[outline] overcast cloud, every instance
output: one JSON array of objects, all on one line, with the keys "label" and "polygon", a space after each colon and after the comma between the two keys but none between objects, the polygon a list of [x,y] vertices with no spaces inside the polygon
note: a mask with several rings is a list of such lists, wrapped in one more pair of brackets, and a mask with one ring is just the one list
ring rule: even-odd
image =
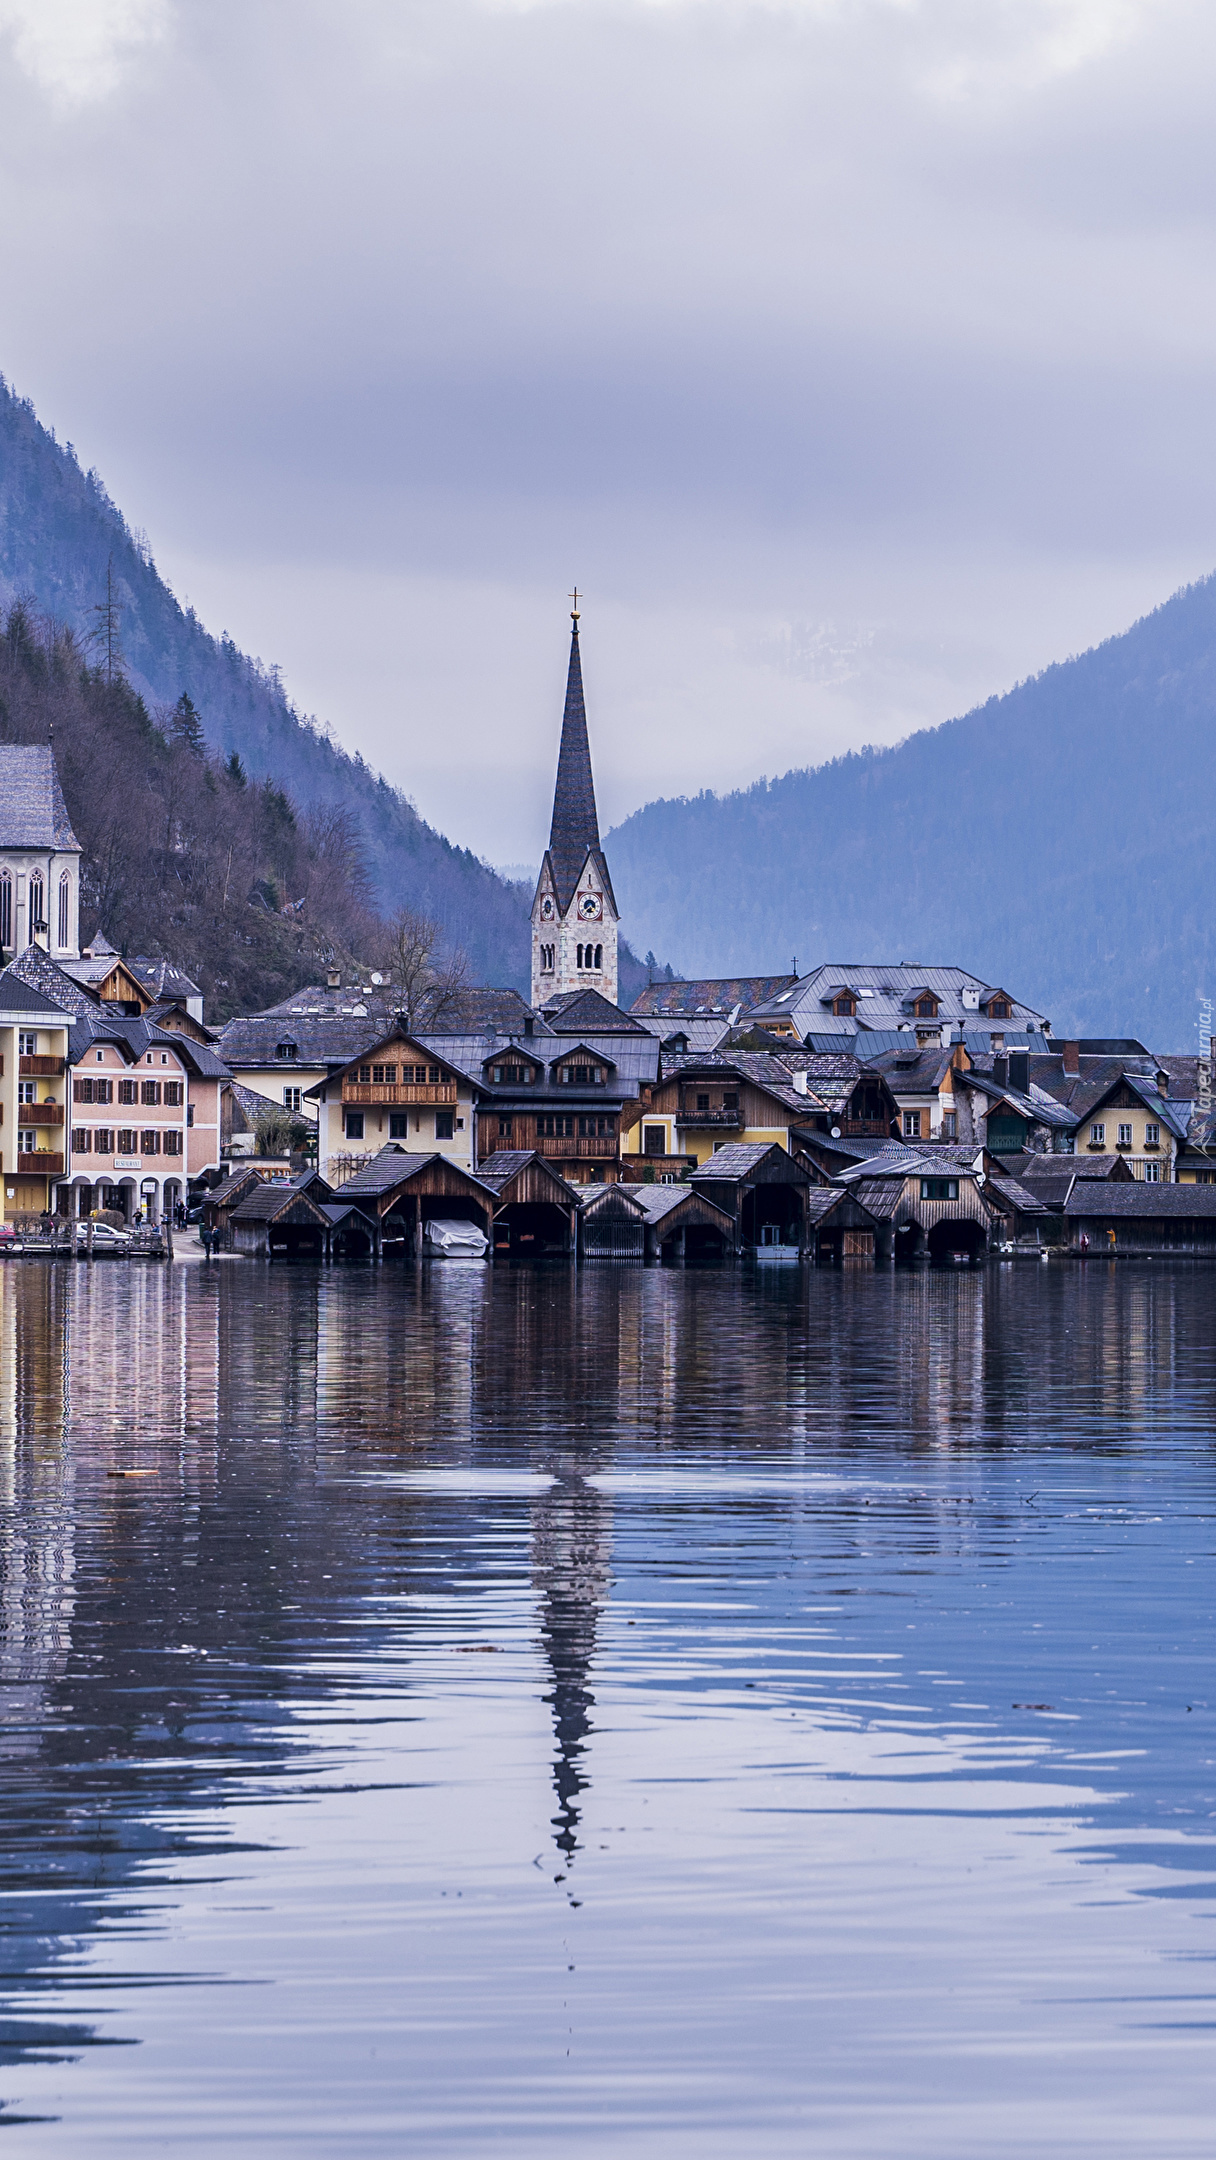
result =
[{"label": "overcast cloud", "polygon": [[340,0],[0,0],[0,366],[148,534],[160,569],[210,624],[283,669],[292,694],[390,775],[447,831],[498,861],[534,857],[543,843],[560,711],[569,585],[585,587],[584,655],[602,811],[609,823],[654,794],[732,785],[938,720],[1116,629],[1216,562],[1216,181],[1212,137],[1216,16],[1188,0],[697,0]]}]

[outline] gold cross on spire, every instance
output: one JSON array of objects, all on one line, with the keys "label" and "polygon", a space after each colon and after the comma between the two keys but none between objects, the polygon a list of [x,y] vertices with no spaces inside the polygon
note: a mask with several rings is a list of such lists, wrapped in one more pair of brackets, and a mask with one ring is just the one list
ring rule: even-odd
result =
[{"label": "gold cross on spire", "polygon": [[574,603],[572,614],[572,619],[576,624],[579,621],[580,613],[578,604],[579,600],[579,594],[577,586],[570,595]]}]

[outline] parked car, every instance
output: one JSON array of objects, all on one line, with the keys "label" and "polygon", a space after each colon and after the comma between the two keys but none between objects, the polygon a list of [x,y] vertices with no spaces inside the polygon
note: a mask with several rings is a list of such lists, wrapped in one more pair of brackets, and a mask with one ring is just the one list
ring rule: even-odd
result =
[{"label": "parked car", "polygon": [[76,1239],[78,1250],[83,1251],[87,1249],[89,1227],[93,1228],[92,1248],[94,1255],[119,1255],[130,1251],[133,1243],[131,1233],[97,1221],[90,1226],[87,1222],[78,1221],[76,1228]]}]

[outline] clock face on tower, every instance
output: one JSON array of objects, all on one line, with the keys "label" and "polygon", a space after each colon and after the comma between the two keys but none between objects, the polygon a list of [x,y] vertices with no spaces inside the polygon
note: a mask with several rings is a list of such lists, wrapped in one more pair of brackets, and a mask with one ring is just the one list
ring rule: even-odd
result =
[{"label": "clock face on tower", "polygon": [[551,898],[546,897],[542,903],[541,912],[543,920],[548,920],[552,919],[554,912],[554,905]]},{"label": "clock face on tower", "polygon": [[602,910],[600,896],[594,893],[586,893],[580,897],[578,912],[580,920],[595,920],[600,918]]}]

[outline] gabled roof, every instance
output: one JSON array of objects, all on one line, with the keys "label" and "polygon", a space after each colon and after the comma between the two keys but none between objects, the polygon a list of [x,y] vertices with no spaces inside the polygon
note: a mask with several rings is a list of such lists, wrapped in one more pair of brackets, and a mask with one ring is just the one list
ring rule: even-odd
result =
[{"label": "gabled roof", "polygon": [[549,1043],[547,1063],[551,1066],[559,1066],[569,1061],[582,1059],[603,1065],[615,1071],[615,1060],[609,1052],[595,1047],[584,1040],[578,1038],[559,1044]]},{"label": "gabled roof", "polygon": [[[156,1001],[184,1001],[190,998],[202,998],[202,988],[183,970],[162,958],[140,956],[126,959],[124,964],[148,994]],[[118,957],[111,952],[109,956],[111,963]],[[96,956],[98,949],[95,941],[92,950]]]},{"label": "gabled roof", "polygon": [[620,1183],[608,1184],[595,1183],[575,1188],[580,1215],[598,1209],[614,1210],[618,1208],[640,1220],[646,1220],[646,1211],[641,1201],[640,1188]]},{"label": "gabled roof", "polygon": [[[989,985],[963,968],[915,963],[826,963],[799,978],[794,987],[756,1007],[755,1018],[762,1023],[769,1018],[793,1019],[800,1031],[833,1032],[827,1007],[833,994],[848,988],[857,997],[856,1018],[836,1022],[842,1032],[893,1031],[908,1025],[908,1002],[919,992],[931,991],[941,1006],[935,1025],[949,1022],[958,1028],[979,1017],[979,1004]],[[1037,1025],[1043,1017],[1014,999],[1011,1026]]]},{"label": "gabled roof", "polygon": [[411,1153],[390,1141],[365,1163],[355,1175],[340,1187],[342,1198],[357,1199],[361,1196],[375,1197],[402,1185],[437,1163],[460,1180],[478,1186],[489,1197],[497,1197],[494,1189],[438,1151]]},{"label": "gabled roof", "polygon": [[532,1165],[538,1167],[541,1173],[557,1187],[566,1202],[574,1202],[582,1188],[571,1187],[555,1166],[537,1150],[515,1150],[499,1149],[478,1166],[477,1175],[479,1181],[491,1187],[499,1198],[510,1184]]},{"label": "gabled roof", "polygon": [[49,1024],[53,1021],[60,1024],[71,1015],[73,1009],[66,999],[49,994],[48,989],[27,982],[19,971],[19,961],[0,972],[0,1011],[28,1014],[31,1018],[44,1017]]},{"label": "gabled roof", "polygon": [[831,1185],[817,1187],[808,1192],[806,1199],[808,1222],[819,1226],[841,1205],[855,1205],[868,1212],[856,1186],[848,1187]]},{"label": "gabled roof", "polygon": [[[254,1065],[320,1067],[330,1070],[349,1063],[373,1042],[382,1039],[389,1018],[383,1013],[359,1016],[347,1013],[314,1014],[270,1012],[231,1019],[220,1033],[217,1046],[229,1066]],[[295,1042],[298,1054],[292,1059],[277,1059],[276,1053],[279,1043]]]},{"label": "gabled roof", "polygon": [[768,1143],[729,1143],[718,1149],[698,1171],[694,1172],[689,1182],[695,1185],[701,1182],[745,1182],[765,1160],[771,1157],[780,1159],[780,1167],[784,1170],[787,1164],[790,1172],[788,1183],[808,1182],[808,1174],[778,1142]]},{"label": "gabled roof", "polygon": [[586,1033],[619,1033],[642,1035],[652,1032],[594,989],[587,988],[564,993],[546,1001],[541,1009],[545,1021],[553,1032],[561,1036]]},{"label": "gabled roof", "polygon": [[[433,1059],[440,1064],[454,1077],[461,1076],[461,1068],[444,1056],[441,1051],[431,1048],[418,1037],[408,1034],[401,1023],[392,1023],[388,1029],[363,1046],[339,1068],[338,1072],[329,1074],[334,1079],[344,1078],[350,1069],[378,1056],[399,1044],[407,1049],[424,1053],[428,1061]],[[311,1096],[319,1091],[315,1088],[308,1091]]]},{"label": "gabled roof", "polygon": [[893,1220],[903,1204],[902,1184],[894,1179],[871,1180],[862,1177],[851,1182],[848,1188],[876,1220]]},{"label": "gabled roof", "polygon": [[330,1188],[312,1176],[279,1184],[263,1181],[251,1188],[232,1210],[231,1219],[234,1223],[269,1221],[294,1208],[307,1210],[324,1226],[323,1203],[331,1198]]},{"label": "gabled roof", "polygon": [[675,1183],[667,1185],[657,1183],[650,1185],[630,1185],[628,1189],[633,1197],[638,1200],[648,1220],[655,1224],[662,1222],[675,1210],[695,1199],[700,1207],[712,1209],[725,1225],[733,1226],[730,1216],[704,1193],[694,1193],[689,1183]]},{"label": "gabled roof", "polygon": [[792,974],[765,976],[699,979],[649,984],[638,996],[630,1009],[634,1015],[702,1019],[718,1016],[728,1019],[745,1015],[762,1002],[778,997],[782,991],[792,989],[796,979]]},{"label": "gabled roof", "polygon": [[841,1169],[836,1175],[841,1182],[852,1182],[857,1178],[898,1180],[910,1176],[971,1175],[982,1174],[985,1151],[980,1142],[932,1143],[927,1146],[911,1143],[887,1142],[862,1162]]},{"label": "gabled roof", "polygon": [[665,1048],[677,1053],[682,1045],[686,1051],[702,1054],[715,1050],[726,1041],[731,1031],[726,1018],[697,1018],[658,1015],[643,1019],[643,1024]]},{"label": "gabled roof", "polygon": [[1012,1206],[1018,1213],[1026,1215],[1047,1215],[1052,1212],[1045,1199],[1017,1180],[994,1172],[987,1182],[987,1189]]},{"label": "gabled roof", "polygon": [[47,745],[24,745],[0,744],[0,848],[35,849],[50,852],[80,852],[80,844],[71,827],[51,748]]},{"label": "gabled roof", "polygon": [[1065,1216],[1149,1218],[1216,1218],[1216,1186],[1164,1183],[1151,1184],[1137,1180],[1128,1183],[1112,1182],[1097,1183],[1078,1179],[1064,1204]]}]

